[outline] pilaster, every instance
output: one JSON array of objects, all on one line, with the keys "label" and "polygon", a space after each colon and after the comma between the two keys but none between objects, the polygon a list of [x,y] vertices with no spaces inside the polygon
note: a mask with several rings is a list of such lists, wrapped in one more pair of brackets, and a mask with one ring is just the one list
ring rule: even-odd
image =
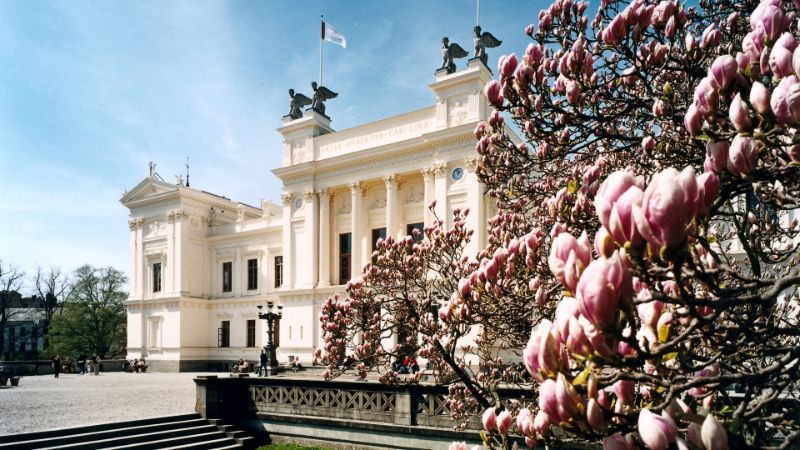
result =
[{"label": "pilaster", "polygon": [[465,159],[466,176],[468,203],[470,206],[470,213],[467,218],[467,228],[473,231],[472,239],[467,252],[473,256],[476,255],[479,250],[485,248],[486,240],[486,217],[484,191],[484,186],[480,183],[476,172],[478,161],[478,156],[472,156]]},{"label": "pilaster", "polygon": [[351,192],[351,240],[352,244],[351,253],[351,278],[358,276],[361,272],[363,265],[363,254],[365,246],[363,242],[363,218],[364,214],[363,199],[364,188],[362,181],[356,181],[348,184]]},{"label": "pilaster", "polygon": [[432,226],[433,216],[429,208],[430,204],[433,200],[434,191],[433,176],[433,170],[429,167],[427,167],[420,170],[423,177],[424,193],[423,203],[424,213],[423,211],[424,225],[426,228]]},{"label": "pilaster", "polygon": [[452,221],[447,206],[447,163],[438,163],[431,167],[434,174],[435,195],[436,203],[435,211],[440,220],[443,222],[443,228],[446,229],[450,228],[450,224]]},{"label": "pilaster", "polygon": [[305,234],[307,241],[305,260],[309,265],[303,264],[303,267],[309,267],[310,271],[305,275],[306,281],[305,286],[311,288],[315,287],[318,282],[319,267],[318,250],[319,235],[318,226],[317,196],[313,189],[308,189],[304,191],[305,220]]},{"label": "pilaster", "polygon": [[325,188],[318,191],[319,207],[319,256],[318,260],[319,280],[317,286],[322,287],[326,287],[330,286],[331,280],[330,274],[331,260],[330,247],[331,218],[330,211],[331,195],[329,189]]},{"label": "pilaster", "polygon": [[398,201],[398,176],[395,172],[384,177],[383,178],[386,188],[386,223],[387,237],[391,236],[397,238],[400,236]]},{"label": "pilaster", "polygon": [[293,260],[294,236],[292,232],[292,225],[291,221],[293,193],[283,193],[281,197],[283,209],[283,218],[282,241],[283,250],[282,254],[283,260],[283,280],[282,289],[291,289],[294,285],[294,267]]}]

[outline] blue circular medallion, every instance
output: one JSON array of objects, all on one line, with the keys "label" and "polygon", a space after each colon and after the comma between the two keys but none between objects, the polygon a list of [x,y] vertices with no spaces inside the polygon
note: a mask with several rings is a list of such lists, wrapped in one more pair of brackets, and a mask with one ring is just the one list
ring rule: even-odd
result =
[{"label": "blue circular medallion", "polygon": [[299,198],[295,200],[295,207],[296,209],[300,209],[301,208],[303,204],[303,200]]},{"label": "blue circular medallion", "polygon": [[455,181],[459,181],[463,176],[463,169],[459,167],[460,168],[455,168],[452,172],[452,179]]}]

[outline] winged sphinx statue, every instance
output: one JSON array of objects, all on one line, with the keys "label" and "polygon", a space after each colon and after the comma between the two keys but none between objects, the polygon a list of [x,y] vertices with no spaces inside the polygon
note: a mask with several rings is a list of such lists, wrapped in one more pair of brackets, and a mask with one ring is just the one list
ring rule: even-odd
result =
[{"label": "winged sphinx statue", "polygon": [[313,97],[311,105],[311,109],[314,110],[323,115],[325,115],[325,106],[324,101],[332,99],[337,97],[339,93],[336,93],[323,86],[318,86],[316,82],[312,82]]},{"label": "winged sphinx statue", "polygon": [[480,59],[488,68],[488,58],[485,49],[488,48],[495,48],[501,45],[503,43],[488,32],[481,32],[481,27],[477,25],[474,29],[475,34],[474,38],[475,52],[474,58]]},{"label": "winged sphinx statue", "polygon": [[446,69],[448,74],[453,74],[456,70],[456,66],[453,59],[462,58],[468,56],[468,52],[462,48],[459,44],[455,43],[450,44],[447,36],[442,39],[442,65],[441,69]]},{"label": "winged sphinx statue", "polygon": [[304,107],[312,104],[312,101],[313,100],[301,93],[295,93],[294,89],[289,89],[290,106],[290,110],[288,116],[293,119],[297,119],[301,118],[303,114],[302,109]]}]

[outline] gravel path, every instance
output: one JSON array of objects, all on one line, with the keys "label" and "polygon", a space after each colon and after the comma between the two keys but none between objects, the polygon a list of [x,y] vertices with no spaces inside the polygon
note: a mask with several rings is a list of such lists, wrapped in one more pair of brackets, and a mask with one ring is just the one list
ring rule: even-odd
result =
[{"label": "gravel path", "polygon": [[199,373],[102,373],[98,376],[90,375],[63,374],[57,379],[50,375],[23,377],[18,387],[0,387],[0,434],[12,434],[109,422],[123,421],[194,412],[195,402],[195,385],[192,380]]}]

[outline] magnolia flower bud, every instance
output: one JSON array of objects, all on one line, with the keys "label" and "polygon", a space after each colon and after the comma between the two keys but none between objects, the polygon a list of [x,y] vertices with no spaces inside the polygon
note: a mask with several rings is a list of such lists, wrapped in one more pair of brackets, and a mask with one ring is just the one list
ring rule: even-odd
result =
[{"label": "magnolia flower bud", "polygon": [[617,433],[610,436],[605,437],[602,441],[603,445],[603,450],[636,450],[637,446],[636,446],[620,434]]},{"label": "magnolia flower bud", "polygon": [[489,103],[497,109],[500,109],[502,106],[504,98],[501,92],[501,87],[500,83],[496,80],[492,80],[486,84],[484,91]]},{"label": "magnolia flower bud", "polygon": [[723,426],[718,422],[712,414],[708,414],[702,425],[701,432],[701,440],[706,450],[729,450],[727,433]]},{"label": "magnolia flower bud", "polygon": [[[770,111],[770,96],[769,92],[764,85],[757,81],[755,81],[751,88],[749,99],[754,109],[760,114],[764,114]],[[796,52],[799,56],[800,53]],[[799,63],[800,59],[798,59]]]},{"label": "magnolia flower bud", "polygon": [[728,141],[713,141],[709,140],[706,145],[706,152],[708,160],[711,161],[712,166],[711,170],[719,173],[720,172],[725,169],[727,162],[729,150],[729,145]]},{"label": "magnolia flower bud", "polygon": [[675,442],[677,435],[677,429],[675,424],[671,417],[663,412],[661,417],[653,414],[649,409],[645,408],[640,411],[638,422],[639,433],[642,440],[650,450],[666,450],[671,443]]},{"label": "magnolia flower bud", "polygon": [[614,252],[611,258],[603,258],[592,261],[583,273],[577,285],[577,295],[580,313],[599,328],[603,329],[609,326],[616,320],[617,312],[617,307],[623,295],[629,295],[631,288],[631,274],[625,267],[618,252]]},{"label": "magnolia flower bud", "polygon": [[587,420],[589,424],[595,431],[599,431],[605,428],[606,422],[605,416],[602,410],[597,402],[594,398],[590,398],[587,403],[586,410]]},{"label": "magnolia flower bud", "polygon": [[793,75],[784,78],[773,91],[770,103],[772,110],[776,117],[778,123],[783,125],[793,123],[800,121],[800,84],[797,77]]},{"label": "magnolia flower bud", "polygon": [[699,135],[702,131],[703,115],[697,108],[695,104],[691,104],[687,110],[686,114],[684,118],[684,125],[687,130],[692,137]]},{"label": "magnolia flower bud", "polygon": [[496,424],[497,419],[496,412],[494,407],[490,407],[485,410],[482,416],[482,425],[486,431],[490,431],[494,429]]},{"label": "magnolia flower bud", "polygon": [[513,422],[513,418],[507,410],[503,410],[497,417],[497,421],[496,425],[499,432],[503,435],[507,434],[510,427]]},{"label": "magnolia flower bud", "polygon": [[741,100],[741,93],[737,93],[731,103],[729,111],[729,118],[736,129],[740,132],[744,132],[748,131],[752,128],[752,124],[746,104]]},{"label": "magnolia flower bud", "polygon": [[499,65],[499,71],[501,78],[510,78],[513,74],[518,65],[518,61],[516,55],[512,53],[511,55],[504,55],[500,57],[498,65]]},{"label": "magnolia flower bud", "polygon": [[726,89],[730,83],[735,77],[737,73],[737,64],[735,59],[729,55],[723,55],[716,58],[708,72],[708,78],[710,79],[712,86],[722,90]]},{"label": "magnolia flower bud", "polygon": [[769,64],[770,68],[777,78],[781,78],[793,74],[793,69],[792,63],[793,61],[793,53],[785,47],[774,46],[769,56]]},{"label": "magnolia flower bud", "polygon": [[735,175],[745,176],[751,172],[756,166],[758,159],[758,144],[753,139],[739,135],[733,139],[729,152],[727,164],[728,170]]}]

